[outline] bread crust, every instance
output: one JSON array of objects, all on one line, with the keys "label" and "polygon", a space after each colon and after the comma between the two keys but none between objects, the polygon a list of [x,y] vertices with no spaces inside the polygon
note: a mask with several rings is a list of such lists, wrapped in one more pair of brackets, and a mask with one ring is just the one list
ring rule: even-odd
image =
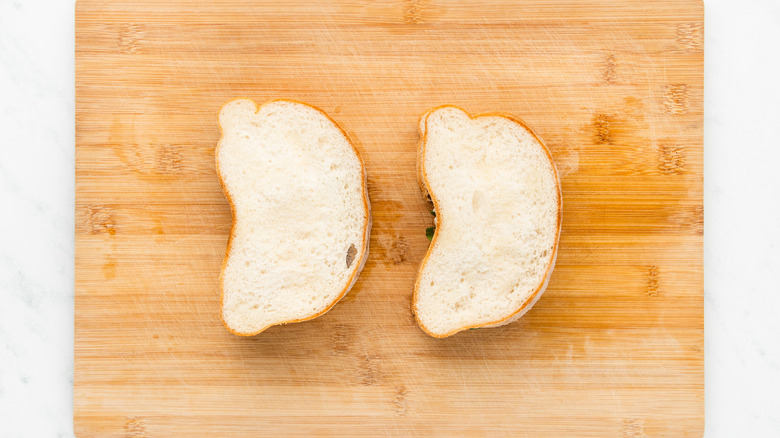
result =
[{"label": "bread crust", "polygon": [[[306,321],[319,317],[328,311],[345,296],[355,283],[367,260],[369,249],[369,241],[372,222],[372,214],[368,197],[367,182],[367,174],[364,161],[352,140],[340,125],[333,120],[326,112],[315,106],[299,101],[291,99],[274,99],[259,105],[252,99],[244,97],[237,97],[223,104],[217,114],[217,118],[221,136],[215,151],[215,159],[216,171],[222,190],[230,205],[232,219],[231,228],[225,253],[221,267],[219,279],[220,289],[220,317],[223,324],[229,332],[239,336],[254,336],[273,326]],[[359,161],[362,174],[362,195],[365,214],[365,224],[363,232],[362,253],[355,257],[361,262],[356,264],[347,284],[338,296],[320,312],[306,317],[269,324],[254,332],[239,332],[230,327],[224,319],[224,299],[225,295],[223,275],[231,252],[232,242],[235,235],[236,211],[233,199],[225,184],[220,170],[219,153],[224,136],[224,129],[219,119],[219,115],[225,106],[237,100],[249,100],[255,105],[255,115],[265,106],[275,102],[289,102],[304,105],[317,111],[323,115],[335,126],[340,130],[352,148]]]},{"label": "bread crust", "polygon": [[[433,338],[445,338],[467,329],[497,327],[516,321],[536,303],[548,285],[556,261],[562,222],[562,198],[560,177],[550,150],[537,134],[521,119],[509,114],[498,112],[481,113],[473,116],[463,109],[455,105],[440,105],[429,110],[422,115],[418,127],[421,137],[417,157],[417,171],[419,184],[424,196],[429,197],[437,214],[437,225],[429,247],[418,269],[418,274],[414,284],[411,310],[417,323],[424,332]],[[420,273],[424,267],[436,243],[440,226],[444,223],[445,219],[438,208],[438,198],[429,190],[430,186],[424,164],[425,149],[428,135],[427,122],[428,116],[434,112],[444,108],[454,108],[463,112],[472,120],[483,117],[502,117],[521,126],[529,132],[542,146],[552,167],[556,181],[557,201],[557,234],[552,249],[553,255],[546,269],[544,279],[533,293],[521,304],[519,308],[507,316],[494,321],[474,325],[464,326],[443,334],[437,334],[430,331],[418,317],[417,300],[420,278]]]}]

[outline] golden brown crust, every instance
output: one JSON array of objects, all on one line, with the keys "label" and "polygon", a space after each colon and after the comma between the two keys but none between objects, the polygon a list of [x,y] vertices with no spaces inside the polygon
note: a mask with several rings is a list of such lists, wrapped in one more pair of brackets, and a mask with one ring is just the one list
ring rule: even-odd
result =
[{"label": "golden brown crust", "polygon": [[418,148],[416,164],[416,174],[419,187],[423,194],[423,196],[428,203],[433,204],[428,198],[428,191],[424,181],[421,167],[422,163],[421,159],[423,148],[423,143],[425,140],[425,136],[423,131],[419,129],[420,125],[427,125],[427,117],[434,111],[444,106],[440,106],[429,110],[420,117],[421,122],[418,125],[418,130],[420,130],[420,142]]},{"label": "golden brown crust", "polygon": [[440,105],[429,110],[421,116],[426,130],[420,132],[421,136],[420,148],[418,154],[418,176],[423,193],[430,197],[437,215],[437,224],[442,224],[444,220],[438,207],[438,199],[429,189],[429,184],[424,164],[424,156],[428,133],[427,124],[427,118],[433,112],[443,108],[455,108],[467,114],[471,120],[483,117],[500,117],[505,118],[523,127],[541,144],[552,166],[557,183],[557,197],[558,201],[557,228],[558,232],[551,250],[552,256],[545,272],[544,279],[533,293],[523,303],[518,309],[507,316],[495,321],[463,327],[444,334],[436,334],[429,331],[418,317],[418,313],[416,308],[420,277],[420,273],[424,267],[435,245],[440,226],[437,226],[428,249],[418,269],[418,275],[414,285],[412,301],[412,312],[417,323],[425,333],[432,337],[443,338],[453,335],[464,330],[501,325],[525,310],[528,305],[533,302],[544,289],[556,261],[562,221],[562,199],[560,178],[550,150],[537,134],[522,120],[511,115],[497,112],[484,113],[473,116],[458,106],[452,105]]},{"label": "golden brown crust", "polygon": [[363,231],[362,252],[354,258],[362,262],[367,255],[369,232],[371,224],[371,218],[368,197],[365,163],[352,140],[338,123],[333,120],[326,112],[315,106],[292,99],[274,99],[259,105],[251,99],[240,97],[230,100],[221,106],[217,118],[221,134],[219,142],[215,150],[215,158],[216,172],[222,189],[230,205],[232,218],[231,229],[219,277],[220,289],[220,317],[224,326],[233,334],[241,336],[254,336],[273,326],[306,321],[319,317],[328,311],[346,295],[362,269],[362,264],[358,262],[352,274],[349,278],[346,286],[333,302],[328,305],[325,309],[318,313],[307,317],[270,324],[254,332],[237,332],[228,325],[224,318],[224,292],[223,275],[230,254],[236,222],[236,212],[232,197],[226,187],[219,168],[219,152],[224,134],[223,128],[219,120],[219,114],[226,105],[236,100],[249,100],[256,106],[255,115],[264,106],[274,102],[290,102],[307,106],[321,113],[335,126],[340,130],[352,148],[360,163],[362,175],[363,201],[366,222]]}]

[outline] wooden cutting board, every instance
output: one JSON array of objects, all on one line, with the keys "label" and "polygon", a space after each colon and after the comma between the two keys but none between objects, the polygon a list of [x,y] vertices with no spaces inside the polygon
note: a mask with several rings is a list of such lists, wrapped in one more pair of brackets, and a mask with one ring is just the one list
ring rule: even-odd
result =
[{"label": "wooden cutting board", "polygon": [[[76,12],[76,276],[74,422],[77,436],[157,437],[230,436],[701,436],[703,428],[703,205],[703,7],[698,1],[502,1],[268,2],[80,0]],[[215,114],[223,103],[239,95],[257,100],[292,98],[318,106],[332,116],[355,142],[366,163],[374,220],[369,261],[352,292],[329,313],[311,322],[275,327],[251,339],[232,336],[220,323],[218,275],[232,218],[215,173],[213,154],[219,135]],[[418,117],[430,107],[455,103],[471,112],[504,111],[525,119],[550,146],[562,178],[564,213],[558,262],[546,294],[522,320],[501,328],[470,331],[442,340],[427,337],[414,323],[409,309],[415,273],[428,245],[424,229],[433,223],[415,180]]]}]

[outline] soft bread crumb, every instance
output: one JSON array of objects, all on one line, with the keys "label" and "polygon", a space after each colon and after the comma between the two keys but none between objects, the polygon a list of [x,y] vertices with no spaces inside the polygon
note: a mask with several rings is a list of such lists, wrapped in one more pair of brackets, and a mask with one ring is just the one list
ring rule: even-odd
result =
[{"label": "soft bread crumb", "polygon": [[420,129],[424,139],[418,154],[420,178],[425,192],[432,196],[437,214],[436,234],[420,269],[415,286],[413,309],[420,327],[433,336],[444,337],[468,328],[502,325],[520,317],[544,291],[555,260],[560,229],[561,202],[558,176],[548,151],[533,133],[518,122],[504,116],[481,116],[473,118],[459,108],[446,106],[427,112],[421,120]]},{"label": "soft bread crumb", "polygon": [[370,219],[363,164],[346,135],[321,111],[302,103],[280,100],[270,102],[258,107],[251,100],[237,99],[225,104],[218,115],[223,135],[216,151],[218,172],[233,209],[234,220],[228,252],[222,271],[222,319],[232,332],[244,335],[255,334],[272,325],[309,319],[324,313],[346,294],[362,268],[367,255]]}]

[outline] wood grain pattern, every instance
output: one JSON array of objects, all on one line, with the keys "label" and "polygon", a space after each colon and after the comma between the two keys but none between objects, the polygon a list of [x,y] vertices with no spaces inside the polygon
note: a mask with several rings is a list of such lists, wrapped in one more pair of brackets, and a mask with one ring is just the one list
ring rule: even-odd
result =
[{"label": "wood grain pattern", "polygon": [[[408,0],[367,3],[347,0],[332,2],[115,1],[81,0],[76,13],[76,273],[74,421],[77,436],[144,437],[181,436],[512,436],[701,436],[703,428],[702,187],[703,12],[701,2],[611,0],[594,2]],[[217,279],[229,232],[230,212],[214,171],[213,151],[219,136],[215,115],[224,102],[239,95],[261,102],[274,98],[294,98],[321,107],[351,135],[366,162],[374,220],[369,259],[359,281],[344,301],[318,320],[271,329],[251,339],[230,335],[219,320]],[[521,321],[497,329],[469,331],[441,341],[426,337],[409,314],[412,283],[428,244],[424,229],[433,223],[415,180],[416,123],[420,113],[447,102],[472,112],[505,111],[525,119],[550,147],[562,177],[564,215],[558,263],[546,294]]]}]

